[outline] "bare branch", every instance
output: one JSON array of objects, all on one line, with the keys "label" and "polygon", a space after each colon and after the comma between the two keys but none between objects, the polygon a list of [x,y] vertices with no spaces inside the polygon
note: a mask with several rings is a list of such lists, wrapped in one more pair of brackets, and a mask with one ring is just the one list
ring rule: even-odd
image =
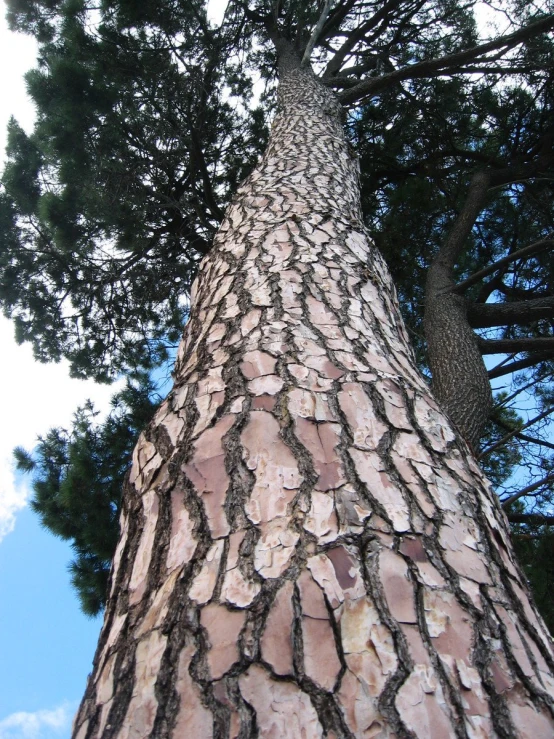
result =
[{"label": "bare branch", "polygon": [[513,353],[539,351],[554,351],[554,337],[534,337],[530,338],[502,339],[478,339],[479,348],[482,354],[492,354]]},{"label": "bare branch", "polygon": [[554,407],[551,407],[529,421],[519,428],[512,431],[507,434],[499,440],[482,451],[477,458],[481,459],[489,454],[493,451],[502,446],[517,435],[517,434],[544,419],[554,412]]},{"label": "bare branch", "polygon": [[529,435],[518,433],[514,436],[519,440],[545,447],[554,450],[554,443],[549,442],[549,441],[529,436]]},{"label": "bare branch", "polygon": [[549,296],[535,299],[503,303],[469,304],[467,314],[470,325],[474,328],[484,328],[498,326],[504,326],[524,324],[542,319],[554,317],[554,297]]},{"label": "bare branch", "polygon": [[404,80],[438,76],[448,73],[460,73],[463,64],[477,60],[482,60],[491,51],[502,49],[506,52],[527,40],[554,27],[554,15],[550,15],[515,32],[480,45],[436,59],[432,59],[417,63],[378,77],[365,80],[349,90],[345,90],[339,94],[340,101],[344,104],[353,103],[368,96],[376,94]]},{"label": "bare branch", "polygon": [[545,249],[547,246],[554,245],[554,240],[551,238],[546,238],[516,251],[475,273],[465,280],[455,286],[451,291],[459,294],[463,292],[469,287],[475,284],[485,277],[497,271],[511,262],[523,257],[527,258]]},{"label": "bare branch", "polygon": [[[554,443],[548,441],[544,439],[536,438],[520,432],[515,434],[514,438],[528,443],[546,447],[554,450]],[[513,428],[501,418],[493,415],[491,420],[498,426],[503,429],[512,432]],[[514,396],[518,394],[515,392]]]},{"label": "bare branch", "polygon": [[542,353],[534,353],[528,357],[505,364],[505,360],[488,372],[488,377],[492,380],[517,371],[522,370],[535,365],[543,361],[547,361],[554,358],[554,352],[544,352]]},{"label": "bare branch", "polygon": [[301,66],[305,66],[308,65],[314,47],[322,30],[330,11],[333,0],[326,0],[325,4],[319,19],[314,28],[307,45],[301,62]]},{"label": "bare branch", "polygon": [[554,473],[551,473],[539,481],[530,485],[501,502],[502,508],[507,508],[510,504],[527,495],[537,490],[543,486],[554,480]]}]

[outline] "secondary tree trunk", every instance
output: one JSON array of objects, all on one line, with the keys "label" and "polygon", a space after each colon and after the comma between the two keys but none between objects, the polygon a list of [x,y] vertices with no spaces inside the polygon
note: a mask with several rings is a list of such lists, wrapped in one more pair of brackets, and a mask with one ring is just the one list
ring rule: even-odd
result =
[{"label": "secondary tree trunk", "polygon": [[356,165],[343,136],[338,103],[308,72],[296,69],[284,75],[269,147],[261,163],[241,187],[196,281],[190,318],[177,359],[174,388],[138,443],[123,501],[122,534],[113,565],[111,593],[93,670],[75,724],[74,737],[162,738],[335,737],[552,737],[553,659],[551,641],[528,596],[525,582],[513,558],[505,517],[465,444],[458,440],[416,370],[387,269],[369,241],[360,214]]}]

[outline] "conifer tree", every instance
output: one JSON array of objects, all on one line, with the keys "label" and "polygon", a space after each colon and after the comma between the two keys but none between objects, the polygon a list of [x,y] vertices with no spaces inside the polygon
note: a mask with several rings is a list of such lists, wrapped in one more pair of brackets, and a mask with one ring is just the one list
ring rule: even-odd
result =
[{"label": "conifer tree", "polygon": [[[528,596],[525,579],[514,560],[505,519],[474,458],[488,407],[479,339],[471,332],[471,309],[464,310],[455,278],[475,223],[495,188],[542,180],[550,165],[548,108],[532,145],[527,147],[524,128],[504,158],[493,161],[490,151],[476,150],[482,167],[468,174],[458,210],[444,224],[440,247],[430,260],[425,324],[437,395],[452,421],[439,408],[417,371],[386,265],[371,243],[361,211],[357,162],[342,128],[342,109],[400,88],[425,103],[423,80],[486,73],[483,95],[492,74],[543,75],[540,63],[551,50],[544,38],[554,18],[539,14],[489,42],[479,42],[468,8],[452,3],[364,3],[353,1],[337,4],[230,3],[225,24],[217,32],[207,24],[201,4],[110,8],[109,23],[144,44],[158,28],[180,40],[183,7],[206,34],[207,46],[223,62],[225,49],[235,49],[244,64],[255,64],[268,81],[278,65],[279,95],[269,142],[262,159],[236,192],[194,283],[187,326],[177,357],[174,388],[138,441],[122,501],[121,535],[114,560],[104,626],[87,691],[76,720],[75,736],[294,736],[536,736],[552,734],[552,643]],[[44,250],[68,248],[68,224],[78,232],[84,223],[57,213],[32,186],[51,229]],[[17,16],[55,47],[63,33],[38,3]],[[113,348],[114,367],[149,360],[120,344],[92,343],[91,352],[103,362]],[[552,338],[503,339],[504,351],[539,351],[548,360]],[[23,212],[9,194],[8,237],[18,243],[17,224],[41,211]],[[503,267],[523,258],[519,247],[493,272],[508,292]],[[471,122],[474,86],[470,78],[462,88]],[[76,336],[96,336],[82,316],[76,315]],[[483,307],[488,326],[515,325],[499,318]],[[529,299],[520,312],[550,309]],[[49,351],[73,351],[75,337]],[[449,173],[437,168],[434,176],[441,186]],[[74,354],[77,371],[86,365],[84,354]],[[193,249],[197,230],[182,235]],[[444,345],[437,341],[437,326],[442,326]],[[33,316],[32,299],[23,308]],[[71,202],[71,186],[61,194]],[[453,155],[443,152],[443,167]]]}]

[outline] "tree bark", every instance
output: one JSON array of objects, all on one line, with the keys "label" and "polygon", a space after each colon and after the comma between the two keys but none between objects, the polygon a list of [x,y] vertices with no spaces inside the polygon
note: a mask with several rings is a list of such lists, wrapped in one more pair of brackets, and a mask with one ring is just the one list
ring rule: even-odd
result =
[{"label": "tree bark", "polygon": [[498,339],[478,339],[478,344],[481,354],[504,354],[538,351],[543,352],[547,350],[554,351],[554,337],[530,337],[528,338]]},{"label": "tree bark", "polygon": [[426,280],[424,326],[427,349],[433,381],[433,390],[461,434],[476,450],[492,409],[492,394],[487,371],[477,337],[469,324],[466,299],[454,292],[453,270],[478,215],[483,208],[492,177],[489,172],[478,172],[473,177],[466,200],[445,242],[434,259],[428,271]]},{"label": "tree bark", "polygon": [[268,150],[229,208],[212,250],[204,259],[193,292],[191,314],[178,355],[173,389],[140,439],[124,493],[120,539],[111,574],[111,592],[92,673],[75,722],[74,737],[162,738],[345,737],[551,737],[554,658],[550,639],[529,597],[524,578],[514,560],[506,521],[495,496],[463,442],[456,437],[416,369],[387,268],[370,243],[360,213],[357,168],[344,138],[337,101],[307,70],[289,69],[284,75]]},{"label": "tree bark", "polygon": [[525,301],[504,303],[474,304],[469,304],[467,314],[470,325],[474,328],[485,328],[489,327],[514,325],[528,323],[542,319],[554,317],[554,297],[548,296]]}]

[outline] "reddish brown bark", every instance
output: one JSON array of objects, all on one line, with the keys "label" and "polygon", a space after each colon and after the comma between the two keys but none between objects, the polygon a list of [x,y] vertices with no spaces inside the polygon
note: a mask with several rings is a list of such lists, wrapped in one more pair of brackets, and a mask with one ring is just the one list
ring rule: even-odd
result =
[{"label": "reddish brown bark", "polygon": [[293,70],[284,76],[269,148],[230,206],[213,250],[202,263],[175,372],[175,386],[138,443],[124,496],[121,538],[114,561],[110,597],[92,675],[74,727],[76,739],[164,737],[306,737],[535,737],[552,736],[553,655],[550,638],[529,599],[525,582],[513,558],[506,521],[494,495],[464,443],[457,439],[415,367],[387,268],[369,241],[360,215],[356,166],[345,145],[337,102],[307,71]]}]

